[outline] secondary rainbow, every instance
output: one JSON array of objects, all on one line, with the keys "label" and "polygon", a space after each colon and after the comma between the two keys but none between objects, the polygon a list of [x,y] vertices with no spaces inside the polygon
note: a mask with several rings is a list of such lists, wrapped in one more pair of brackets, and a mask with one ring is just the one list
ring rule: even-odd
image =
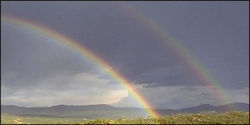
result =
[{"label": "secondary rainbow", "polygon": [[[211,90],[216,96],[217,101],[218,101],[222,104],[226,104],[231,102],[229,97],[219,84],[218,80],[216,80],[205,66],[196,59],[191,52],[186,49],[186,47],[185,47],[172,37],[166,34],[169,34],[157,23],[153,20],[148,17],[147,18],[144,14],[134,7],[128,5],[124,3],[120,5],[120,10],[125,13],[129,13],[132,17],[133,18],[137,20],[143,25],[149,29],[153,33],[165,43],[166,43],[167,47],[173,51],[179,58],[185,62],[192,72],[196,74],[202,82],[203,84],[212,86]],[[233,107],[227,107],[227,110],[232,110]]]},{"label": "secondary rainbow", "polygon": [[64,44],[71,49],[78,52],[82,55],[83,58],[87,58],[95,63],[100,68],[106,71],[109,76],[111,77],[124,87],[135,99],[151,116],[155,118],[159,117],[159,114],[155,111],[154,111],[152,107],[143,97],[136,89],[131,83],[130,81],[125,78],[122,74],[118,72],[114,69],[105,61],[99,57],[98,56],[83,45],[78,43],[78,42],[55,31],[44,26],[19,18],[11,16],[1,16],[1,20],[9,23],[13,23],[17,25],[20,25],[26,28],[28,28],[32,30],[52,38],[56,39],[55,41],[59,44]]}]

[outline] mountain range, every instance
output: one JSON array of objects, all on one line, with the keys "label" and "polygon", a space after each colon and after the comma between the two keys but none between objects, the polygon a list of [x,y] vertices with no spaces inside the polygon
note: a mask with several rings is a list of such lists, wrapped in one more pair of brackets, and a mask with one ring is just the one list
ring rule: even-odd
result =
[{"label": "mountain range", "polygon": [[[146,117],[148,116],[147,112],[143,109],[131,107],[116,107],[108,105],[102,104],[98,104],[100,105],[59,105],[48,107],[24,107],[12,105],[1,105],[1,114],[4,113],[12,115],[25,116],[35,116],[46,117],[75,118],[84,118],[88,119],[103,118],[129,118],[142,117]],[[224,112],[228,111],[228,107],[235,111],[249,111],[249,104],[243,103],[233,103],[229,104],[217,106],[215,106],[208,104],[204,104],[192,107],[185,108],[179,109],[154,109],[161,115],[169,115],[181,113],[189,113],[210,112]]]}]

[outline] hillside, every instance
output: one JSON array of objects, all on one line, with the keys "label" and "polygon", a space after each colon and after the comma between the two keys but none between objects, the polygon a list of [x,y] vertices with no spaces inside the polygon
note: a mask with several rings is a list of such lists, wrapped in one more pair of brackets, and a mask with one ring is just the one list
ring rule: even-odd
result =
[{"label": "hillside", "polygon": [[218,113],[214,113],[210,112],[210,113],[188,114],[182,114],[167,116],[163,116],[159,118],[152,118],[148,117],[140,118],[126,119],[128,118],[112,119],[99,119],[89,120],[82,118],[63,118],[43,117],[23,117],[5,114],[1,114],[1,123],[4,124],[53,124],[105,124],[153,124],[157,123],[164,124],[249,124],[249,112],[234,112]]}]

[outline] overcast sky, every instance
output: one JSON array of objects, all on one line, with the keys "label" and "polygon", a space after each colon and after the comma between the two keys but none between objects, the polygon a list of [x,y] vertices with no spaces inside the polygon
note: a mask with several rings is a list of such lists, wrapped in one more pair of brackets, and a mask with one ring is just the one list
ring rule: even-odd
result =
[{"label": "overcast sky", "polygon": [[[218,100],[214,85],[204,85],[198,75],[193,72],[188,64],[169,46],[162,39],[147,22],[134,13],[139,13],[145,18],[152,21],[164,30],[164,35],[172,37],[172,42],[177,41],[183,46],[210,72],[212,77],[218,81],[218,85],[228,96],[227,102],[249,102],[249,7],[248,2],[82,2],[78,1],[72,2],[61,1],[53,2],[9,2],[3,1],[1,5],[1,14],[24,19],[49,28],[77,41],[88,48],[97,55],[106,61],[135,85],[139,91],[154,108],[180,108],[207,103],[216,105],[224,103]],[[8,104],[24,106],[48,106],[60,104],[78,105],[97,104],[108,104],[116,106],[128,106],[141,107],[130,94],[108,75],[87,58],[80,55],[73,50],[56,43],[54,39],[40,33],[35,32],[25,27],[1,20],[1,98],[2,104]],[[128,10],[129,6],[132,10]]]}]

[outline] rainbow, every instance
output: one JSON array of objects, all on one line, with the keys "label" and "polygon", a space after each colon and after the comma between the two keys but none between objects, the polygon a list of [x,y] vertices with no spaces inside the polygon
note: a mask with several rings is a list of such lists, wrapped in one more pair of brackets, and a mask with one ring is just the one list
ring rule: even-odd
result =
[{"label": "rainbow", "polygon": [[[175,39],[172,37],[167,35],[168,33],[157,23],[153,20],[148,17],[145,17],[144,14],[134,7],[128,5],[124,3],[125,4],[120,4],[120,10],[125,13],[130,13],[127,15],[131,15],[132,17],[140,22],[146,27],[153,33],[159,37],[156,38],[160,38],[167,46],[169,48],[182,60],[183,60],[192,72],[196,74],[201,81],[202,84],[207,85],[213,87],[211,91],[215,94],[217,99],[216,100],[220,102],[222,104],[226,104],[230,103],[230,99],[229,97],[220,85],[218,80],[216,80],[205,66],[196,59],[190,51],[189,51],[181,44]],[[233,107],[227,107],[227,110],[232,110]]]},{"label": "rainbow", "polygon": [[1,20],[6,22],[11,23],[25,27],[49,37],[54,38],[56,43],[66,45],[66,46],[82,55],[82,57],[87,58],[93,62],[102,69],[111,77],[115,80],[127,90],[134,98],[145,110],[148,114],[154,118],[160,117],[159,116],[159,115],[152,107],[134,87],[129,80],[126,79],[122,74],[118,72],[114,69],[105,61],[99,57],[94,53],[84,46],[78,42],[55,31],[44,26],[39,25],[29,21],[19,18],[8,16],[1,16]]}]

